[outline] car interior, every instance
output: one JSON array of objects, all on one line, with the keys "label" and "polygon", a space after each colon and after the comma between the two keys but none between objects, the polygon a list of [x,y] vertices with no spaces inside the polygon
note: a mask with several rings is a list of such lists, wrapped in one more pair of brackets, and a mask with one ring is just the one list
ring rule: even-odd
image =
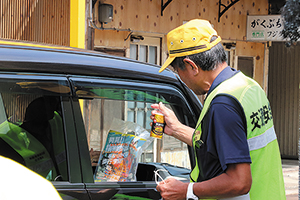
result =
[{"label": "car interior", "polygon": [[[51,181],[69,181],[68,173],[65,132],[64,122],[65,118],[62,106],[62,102],[65,94],[69,94],[70,90],[61,84],[27,81],[13,80],[2,84],[3,86],[0,91],[0,155],[10,158],[26,166]],[[94,174],[112,122],[114,118],[135,123],[150,131],[150,126],[151,104],[162,100],[169,108],[175,107],[180,103],[179,98],[151,90],[147,91],[142,90],[99,87],[94,82],[91,86],[89,81],[88,84],[81,83],[81,87],[76,85],[83,122],[85,128],[90,154],[90,159]],[[149,145],[135,162],[136,166],[136,181],[155,181],[155,171],[157,167],[144,163],[153,162],[154,150],[154,142]],[[183,146],[177,141],[173,141],[167,137],[167,143],[176,142],[170,145],[174,145]],[[175,112],[180,112],[180,108]],[[189,120],[182,118],[179,120]],[[158,172],[163,174],[166,172]]]}]

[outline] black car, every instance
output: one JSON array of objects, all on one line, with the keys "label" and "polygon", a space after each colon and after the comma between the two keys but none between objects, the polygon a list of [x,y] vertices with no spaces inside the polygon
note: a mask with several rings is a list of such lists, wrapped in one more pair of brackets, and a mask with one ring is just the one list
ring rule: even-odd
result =
[{"label": "black car", "polygon": [[[188,126],[195,127],[201,109],[201,105],[197,97],[179,79],[172,71],[166,70],[159,74],[159,66],[85,50],[65,47],[47,46],[39,44],[19,43],[14,41],[0,40],[0,155],[8,157],[22,164],[51,181],[62,197],[82,200],[101,199],[161,199],[160,194],[155,190],[156,184],[154,180],[139,178],[134,181],[95,181],[95,168],[105,144],[113,119],[118,119],[135,123],[150,131],[150,119],[151,109],[150,105],[161,101],[174,111],[180,121]],[[162,148],[163,144],[172,142],[180,144],[181,152],[187,151],[190,158],[190,166],[194,165],[192,152],[190,148],[169,137],[165,136],[157,142],[141,155],[140,162],[153,161],[162,156],[157,149]],[[171,149],[168,153],[172,153]]]},{"label": "black car", "polygon": [[159,182],[171,177],[181,181],[190,181],[190,177],[189,175],[191,171],[190,169],[178,166],[172,165],[168,163],[155,163],[151,162],[145,163],[142,162],[138,163],[138,166],[136,174],[137,181],[141,180],[142,181],[154,181]]}]

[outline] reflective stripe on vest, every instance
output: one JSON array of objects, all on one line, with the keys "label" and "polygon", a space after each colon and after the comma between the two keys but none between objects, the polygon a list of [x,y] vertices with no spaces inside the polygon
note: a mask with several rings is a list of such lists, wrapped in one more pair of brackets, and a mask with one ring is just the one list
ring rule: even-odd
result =
[{"label": "reflective stripe on vest", "polygon": [[251,151],[255,150],[260,149],[268,145],[272,141],[277,139],[274,128],[274,126],[273,126],[264,133],[258,136],[251,138],[247,140],[249,148],[249,151]]},{"label": "reflective stripe on vest", "polygon": [[[252,162],[251,166],[252,182],[252,186],[249,194],[251,199],[279,199],[277,200],[285,199],[285,192],[282,171],[280,154],[273,123],[272,115],[269,103],[264,92],[259,85],[253,80],[238,72],[237,74],[221,83],[206,97],[203,108],[198,121],[193,137],[193,146],[195,150],[197,145],[202,143],[201,138],[201,129],[202,121],[210,106],[212,100],[218,95],[224,95],[231,96],[239,102],[243,109],[246,118],[247,128],[247,139],[249,147],[250,155]],[[201,173],[198,167],[197,151],[195,155],[196,164],[191,173],[191,181],[197,181],[199,174]],[[264,163],[263,166],[260,164]]]}]

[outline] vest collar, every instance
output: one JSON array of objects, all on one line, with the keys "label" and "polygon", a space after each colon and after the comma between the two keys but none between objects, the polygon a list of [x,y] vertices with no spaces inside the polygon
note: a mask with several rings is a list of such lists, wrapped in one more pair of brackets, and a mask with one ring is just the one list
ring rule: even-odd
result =
[{"label": "vest collar", "polygon": [[228,66],[222,70],[215,79],[212,84],[207,94],[207,97],[211,92],[212,91],[219,85],[219,84],[235,75],[235,74],[239,72],[240,71],[235,69]]}]

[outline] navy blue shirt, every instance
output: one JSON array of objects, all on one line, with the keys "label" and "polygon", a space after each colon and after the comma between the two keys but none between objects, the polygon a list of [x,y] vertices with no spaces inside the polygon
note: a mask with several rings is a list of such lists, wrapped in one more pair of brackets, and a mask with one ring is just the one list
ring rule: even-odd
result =
[{"label": "navy blue shirt", "polygon": [[[202,122],[202,131],[201,140],[204,142],[199,149],[196,149],[198,164],[201,172],[197,181],[201,181],[208,180],[225,172],[227,168],[228,164],[243,163],[251,163],[251,160],[247,140],[247,132],[246,134],[247,126],[245,116],[242,108],[239,102],[233,96],[221,95],[215,97],[212,101],[209,109]],[[227,66],[215,79],[208,93],[208,94],[221,83],[239,72]]]}]

